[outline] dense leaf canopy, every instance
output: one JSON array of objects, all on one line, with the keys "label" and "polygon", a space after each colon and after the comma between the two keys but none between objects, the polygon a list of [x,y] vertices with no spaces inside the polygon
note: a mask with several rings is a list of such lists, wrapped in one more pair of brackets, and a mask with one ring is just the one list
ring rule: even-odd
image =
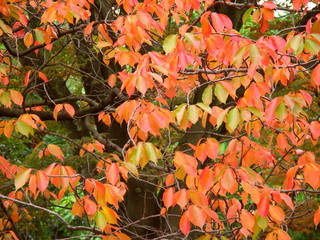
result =
[{"label": "dense leaf canopy", "polygon": [[270,1],[160,0],[0,0],[0,181],[0,239],[232,239],[251,239],[286,240],[315,229],[320,221],[319,195],[320,189],[319,139],[320,135],[319,108],[320,66],[320,9],[317,0]]}]

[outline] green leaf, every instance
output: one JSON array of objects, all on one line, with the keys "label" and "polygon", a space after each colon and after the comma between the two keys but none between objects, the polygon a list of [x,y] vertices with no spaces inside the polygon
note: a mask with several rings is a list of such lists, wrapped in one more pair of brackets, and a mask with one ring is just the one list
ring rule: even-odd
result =
[{"label": "green leaf", "polygon": [[275,111],[276,115],[280,121],[284,120],[287,117],[288,113],[287,109],[285,105],[286,104],[280,103],[276,109]]},{"label": "green leaf", "polygon": [[14,183],[17,190],[18,189],[20,188],[28,181],[30,173],[32,169],[24,169],[24,170],[18,173],[15,177]]},{"label": "green leaf", "polygon": [[228,93],[224,86],[220,84],[217,84],[214,89],[214,94],[218,99],[221,102],[225,104],[229,94]]},{"label": "green leaf", "polygon": [[40,44],[43,44],[45,41],[44,36],[42,31],[38,29],[33,30],[35,31],[36,39]]},{"label": "green leaf", "polygon": [[204,91],[202,95],[202,100],[204,104],[209,105],[212,103],[212,99],[213,95],[212,90],[212,86],[208,86]]},{"label": "green leaf", "polygon": [[262,229],[264,230],[265,229],[268,227],[268,217],[261,217],[259,214],[257,221],[257,226],[258,226]]},{"label": "green leaf", "polygon": [[227,121],[226,126],[228,130],[230,133],[234,132],[234,131],[238,125],[240,121],[240,113],[237,107],[235,107],[228,112],[227,117]]},{"label": "green leaf", "polygon": [[168,54],[176,47],[176,45],[178,37],[178,35],[170,35],[167,37],[166,38],[163,43],[163,48],[167,55]]}]

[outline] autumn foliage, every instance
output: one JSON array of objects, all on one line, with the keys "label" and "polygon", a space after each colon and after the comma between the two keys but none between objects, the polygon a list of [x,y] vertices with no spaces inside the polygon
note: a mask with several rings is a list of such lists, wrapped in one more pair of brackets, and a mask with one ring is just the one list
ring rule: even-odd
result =
[{"label": "autumn foliage", "polygon": [[[246,1],[158,0],[116,0],[111,1],[77,0],[5,0],[0,0],[0,137],[4,144],[25,144],[28,153],[17,159],[0,152],[0,239],[35,239],[27,232],[34,220],[47,226],[55,218],[53,225],[68,230],[64,233],[56,231],[54,239],[83,236],[111,239],[246,239],[288,240],[294,229],[292,225],[304,217],[313,221],[312,230],[320,223],[320,183],[319,144],[320,130],[318,98],[320,83],[320,9],[317,0],[294,0],[285,3]],[[292,14],[294,24],[282,29],[270,29],[270,23],[285,14]],[[257,24],[258,39],[252,39],[246,34],[243,26],[250,21]],[[62,214],[58,207],[66,209],[71,218]],[[41,213],[48,217],[41,220]]]}]

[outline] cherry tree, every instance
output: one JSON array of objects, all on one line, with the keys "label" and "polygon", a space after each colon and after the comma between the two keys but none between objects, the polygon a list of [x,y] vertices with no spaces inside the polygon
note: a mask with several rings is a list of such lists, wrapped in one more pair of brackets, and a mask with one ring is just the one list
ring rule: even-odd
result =
[{"label": "cherry tree", "polygon": [[[0,134],[7,151],[0,154],[0,239],[35,239],[30,231],[44,231],[51,228],[53,239],[177,239],[251,239],[285,240],[291,238],[289,232],[295,222],[304,217],[311,219],[313,229],[320,223],[319,192],[320,183],[319,146],[320,129],[318,97],[320,82],[320,11],[318,0],[297,0],[281,2],[266,1],[162,0],[57,0],[0,0]],[[255,24],[255,37],[248,33],[247,23]],[[13,151],[27,151],[20,157],[12,157]],[[37,221],[43,225],[31,226]]]}]

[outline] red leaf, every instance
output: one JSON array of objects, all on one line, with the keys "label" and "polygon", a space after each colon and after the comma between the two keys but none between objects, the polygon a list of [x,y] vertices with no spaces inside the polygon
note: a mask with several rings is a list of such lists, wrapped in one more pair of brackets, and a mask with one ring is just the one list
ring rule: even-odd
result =
[{"label": "red leaf", "polygon": [[310,128],[310,132],[312,133],[312,137],[316,140],[320,137],[320,122],[318,121],[313,121],[312,123],[311,121]]},{"label": "red leaf", "polygon": [[184,235],[187,235],[189,233],[190,229],[189,212],[187,211],[185,211],[182,216],[179,223],[179,227],[181,231]]},{"label": "red leaf", "polygon": [[320,219],[320,206],[315,213],[314,216],[314,223],[317,228],[318,223],[319,225]]},{"label": "red leaf", "polygon": [[45,74],[41,72],[38,72],[39,77],[45,82],[48,82],[48,80]]},{"label": "red leaf", "polygon": [[258,207],[258,211],[260,215],[260,216],[265,217],[268,215],[269,209],[269,204],[270,206],[268,195],[264,194],[260,196],[260,200],[257,207]]},{"label": "red leaf", "polygon": [[263,5],[263,7],[271,9],[276,9],[276,4],[274,2],[268,1],[266,2],[265,2],[261,5]]},{"label": "red leaf", "polygon": [[28,85],[31,72],[31,70],[29,70],[26,75],[24,81],[26,87]]}]

